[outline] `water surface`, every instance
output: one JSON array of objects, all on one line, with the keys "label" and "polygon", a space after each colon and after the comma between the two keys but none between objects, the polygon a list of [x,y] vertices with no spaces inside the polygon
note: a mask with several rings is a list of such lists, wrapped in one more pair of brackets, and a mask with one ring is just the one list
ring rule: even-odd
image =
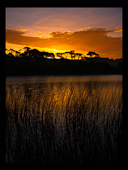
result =
[{"label": "water surface", "polygon": [[7,117],[8,117],[6,129],[6,161],[9,162],[115,162],[119,161],[119,144],[121,133],[122,111],[122,75],[113,75],[109,76],[104,76],[48,76],[22,77],[10,77],[6,78],[6,101]]}]

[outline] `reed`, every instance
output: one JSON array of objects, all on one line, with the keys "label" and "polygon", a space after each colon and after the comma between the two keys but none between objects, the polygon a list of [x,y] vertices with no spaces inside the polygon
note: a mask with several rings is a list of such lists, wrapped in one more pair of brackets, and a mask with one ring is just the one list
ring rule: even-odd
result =
[{"label": "reed", "polygon": [[119,137],[121,135],[122,109],[122,86],[121,82],[100,82],[96,83],[92,82],[56,83],[52,83],[41,83],[39,84],[33,83],[25,85],[26,84],[7,85],[6,90],[6,104],[7,112],[6,141],[6,161],[9,162],[115,162],[119,161],[118,153]]}]

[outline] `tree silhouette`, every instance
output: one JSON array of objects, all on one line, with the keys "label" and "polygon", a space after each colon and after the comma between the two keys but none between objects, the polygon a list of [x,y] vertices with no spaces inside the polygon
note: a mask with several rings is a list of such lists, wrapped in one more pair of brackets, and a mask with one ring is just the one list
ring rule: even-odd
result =
[{"label": "tree silhouette", "polygon": [[16,57],[19,57],[20,56],[20,52],[19,51],[15,51],[16,53]]},{"label": "tree silhouette", "polygon": [[46,52],[44,50],[43,52],[39,52],[39,57],[44,59],[44,56]]},{"label": "tree silhouette", "polygon": [[30,47],[26,47],[22,48],[26,50],[25,51],[24,54],[25,52],[25,57],[28,56],[29,58],[29,53]]},{"label": "tree silhouette", "polygon": [[32,48],[28,47],[27,47],[22,48],[26,50],[26,52],[30,52],[28,51]]},{"label": "tree silhouette", "polygon": [[74,52],[76,51],[72,50],[69,52],[71,56],[71,58],[75,58],[75,53]]},{"label": "tree silhouette", "polygon": [[56,53],[57,57],[61,59],[64,58],[61,56],[65,53]]},{"label": "tree silhouette", "polygon": [[75,53],[75,56],[78,56],[78,60],[82,55],[81,53]]},{"label": "tree silhouette", "polygon": [[[28,47],[24,47],[25,51],[22,53],[12,49],[7,50],[7,49],[4,50],[8,52],[5,56],[7,63],[7,75],[25,75],[23,76],[30,75],[47,75],[51,74],[55,75],[60,74],[60,75],[71,74],[83,74],[81,75],[88,74],[99,74],[110,73],[114,74],[118,73],[122,73],[122,66],[120,62],[120,61],[112,61],[108,59],[107,63],[103,58],[99,58],[102,60],[98,60],[97,57],[100,55],[92,51],[89,51],[87,55],[91,55],[89,56],[95,58],[88,60],[86,59],[90,59],[86,56],[82,56],[84,55],[80,53],[75,53],[74,49],[71,51],[67,51],[63,53],[56,53],[56,57],[57,55],[59,59],[72,59],[72,60],[76,57],[77,60],[82,60],[80,61],[71,61],[65,60],[57,61],[51,61],[47,59],[54,59],[55,57],[54,53],[44,52],[46,51],[40,52],[39,50],[35,49],[31,49]],[[118,65],[117,67],[110,66],[115,62],[115,65],[119,64]],[[12,53],[16,52],[16,56],[14,57]],[[15,57],[21,57],[23,59],[16,59],[18,58]],[[34,57],[37,59],[32,59],[30,58]],[[28,53],[30,55],[27,55],[27,51]],[[76,67],[79,69],[74,69]]]},{"label": "tree silhouette", "polygon": [[90,51],[86,54],[91,56],[89,57],[92,58],[92,55],[98,55],[94,52]]},{"label": "tree silhouette", "polygon": [[36,49],[32,49],[28,51],[29,55],[29,57],[35,56],[33,57],[38,58],[39,58],[39,51]]},{"label": "tree silhouette", "polygon": [[99,54],[95,53],[95,57],[99,58],[100,57]]},{"label": "tree silhouette", "polygon": [[12,53],[10,51],[8,55],[8,56],[13,57],[14,57]]},{"label": "tree silhouette", "polygon": [[70,56],[70,52],[68,51],[64,53],[63,53],[66,57],[67,59],[68,57],[68,53]]},{"label": "tree silhouette", "polygon": [[14,56],[13,53],[14,52],[16,51],[14,49],[10,49],[12,56]]},{"label": "tree silhouette", "polygon": [[[23,47],[25,48],[22,48],[26,50],[22,53],[18,52],[23,50],[21,49],[17,51],[13,49],[5,49],[5,51],[9,51],[7,55],[11,57],[14,57],[13,53],[15,52],[15,56],[17,57],[21,57],[25,58],[23,57],[27,58],[25,57],[29,58],[27,57],[31,58],[35,57],[36,58],[46,58],[55,59],[55,57],[54,53],[45,52],[45,51],[42,52],[36,49],[32,49],[29,47]],[[80,59],[83,60],[85,59],[89,57],[83,56],[82,55],[84,54],[80,53],[75,53],[75,51],[73,50],[70,51],[67,51],[63,53],[58,52],[57,54],[56,52],[56,54],[59,59],[62,59],[67,58],[67,60],[70,56],[71,59],[75,59],[77,57],[79,61]],[[92,51],[90,51],[86,54],[90,56],[91,59],[93,55],[94,56],[97,58],[101,57],[99,56],[100,55]]]},{"label": "tree silhouette", "polygon": [[55,59],[55,57],[54,53],[49,53],[49,55],[47,55],[53,59]]},{"label": "tree silhouette", "polygon": [[12,49],[7,50],[9,51],[9,54],[7,54],[11,57],[14,57],[13,52],[15,51]]}]

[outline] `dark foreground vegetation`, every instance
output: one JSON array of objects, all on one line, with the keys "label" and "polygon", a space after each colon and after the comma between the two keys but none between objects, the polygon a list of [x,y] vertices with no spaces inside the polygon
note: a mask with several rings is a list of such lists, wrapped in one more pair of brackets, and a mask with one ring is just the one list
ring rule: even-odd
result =
[{"label": "dark foreground vegetation", "polygon": [[6,110],[7,114],[6,135],[6,162],[27,162],[56,163],[79,163],[83,162],[102,163],[109,163],[120,162],[122,159],[122,146],[121,142],[122,138],[122,82],[120,81],[82,82],[79,81],[75,82],[47,82],[40,81],[36,82],[26,81],[27,82],[17,80],[14,84],[13,81],[6,82]]},{"label": "dark foreground vegetation", "polygon": [[[6,76],[19,76],[40,75],[78,75],[99,74],[122,74],[122,59],[117,59],[115,60],[106,58],[102,58],[96,53],[91,51],[86,55],[90,55],[90,58],[85,56],[81,56],[83,55],[79,53],[74,53],[74,51],[67,52],[63,53],[56,53],[56,54],[59,59],[56,59],[55,55],[53,53],[43,52],[39,52],[37,49],[31,50],[27,47],[25,47],[27,51],[21,54],[18,51],[15,56],[12,53],[6,54]],[[64,56],[69,55],[73,59],[71,60],[70,60],[64,57]],[[78,60],[73,60],[77,57],[79,57]],[[10,50],[14,51],[13,49]]]}]

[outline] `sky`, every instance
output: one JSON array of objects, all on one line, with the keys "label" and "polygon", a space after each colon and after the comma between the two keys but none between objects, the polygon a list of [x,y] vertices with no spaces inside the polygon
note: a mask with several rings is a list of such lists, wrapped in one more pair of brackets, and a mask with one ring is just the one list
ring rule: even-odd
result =
[{"label": "sky", "polygon": [[97,53],[102,57],[106,57],[115,59],[118,58],[122,58],[122,34],[123,30],[122,25],[122,8],[114,8],[109,8],[6,8],[6,22],[5,20],[6,28],[5,32],[6,34],[6,49],[12,48],[16,50],[23,49],[24,46],[28,46],[31,48],[35,48],[41,51],[54,52],[52,53],[63,52],[73,50],[76,52],[79,52],[85,55],[90,51],[93,51]]}]

